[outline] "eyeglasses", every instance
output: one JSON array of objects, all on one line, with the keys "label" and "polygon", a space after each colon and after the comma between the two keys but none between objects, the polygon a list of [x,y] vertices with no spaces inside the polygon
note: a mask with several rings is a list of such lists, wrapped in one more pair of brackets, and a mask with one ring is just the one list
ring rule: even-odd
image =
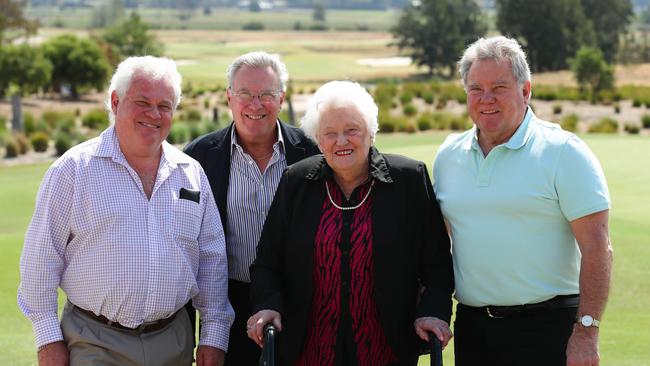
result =
[{"label": "eyeglasses", "polygon": [[276,99],[280,94],[280,92],[274,91],[264,91],[258,94],[253,94],[246,90],[241,91],[232,93],[240,102],[247,103],[251,103],[256,96],[261,103],[270,103],[276,101]]}]

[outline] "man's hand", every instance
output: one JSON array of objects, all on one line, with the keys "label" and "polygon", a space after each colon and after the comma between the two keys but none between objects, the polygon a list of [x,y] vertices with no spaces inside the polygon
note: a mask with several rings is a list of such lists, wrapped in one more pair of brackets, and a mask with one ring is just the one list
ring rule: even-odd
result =
[{"label": "man's hand", "polygon": [[63,341],[58,341],[46,345],[40,350],[38,352],[38,362],[39,366],[69,366],[69,352],[66,345]]},{"label": "man's hand", "polygon": [[440,341],[443,348],[444,349],[450,340],[453,336],[448,324],[444,321],[434,317],[420,317],[415,320],[414,325],[415,331],[418,336],[423,340],[429,342],[429,337],[428,332],[433,332]]},{"label": "man's hand", "polygon": [[203,345],[199,345],[197,349],[197,353],[196,366],[222,366],[224,363],[225,355],[224,351],[215,347]]},{"label": "man's hand", "polygon": [[261,348],[263,345],[263,338],[264,326],[268,323],[273,323],[273,324],[279,333],[282,329],[281,319],[281,315],[279,312],[272,310],[260,310],[255,314],[250,317],[247,322],[247,333],[248,337],[257,343]]},{"label": "man's hand", "polygon": [[587,328],[577,324],[575,324],[573,333],[569,339],[566,352],[567,358],[567,366],[599,366],[598,335],[598,329],[594,327]]}]

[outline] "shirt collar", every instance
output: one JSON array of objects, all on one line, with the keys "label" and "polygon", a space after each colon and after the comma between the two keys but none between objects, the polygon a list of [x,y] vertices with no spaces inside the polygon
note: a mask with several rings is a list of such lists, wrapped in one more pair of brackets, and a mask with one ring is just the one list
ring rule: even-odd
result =
[{"label": "shirt collar", "polygon": [[[119,145],[119,140],[113,124],[113,126],[111,126],[101,133],[99,144],[92,155],[102,157],[108,157],[117,162],[123,163],[127,163],[126,159]],[[161,162],[165,161],[168,163],[174,168],[179,164],[187,164],[191,163],[191,158],[174,147],[166,141],[163,141],[162,148]]]},{"label": "shirt collar", "polygon": [[[281,153],[284,153],[284,140],[281,131],[281,127],[279,121],[276,121],[277,131],[277,139],[275,143],[273,144],[274,148],[277,144],[278,145]],[[241,147],[238,142],[237,139],[236,129],[234,123],[233,124],[231,131],[231,154],[238,146]]]},{"label": "shirt collar", "polygon": [[[384,183],[393,183],[393,181],[385,157],[372,145],[369,152],[369,170],[370,176]],[[319,160],[313,168],[309,170],[305,178],[311,180],[315,180],[330,179],[333,174],[331,167],[327,163],[323,155],[321,155]]]},{"label": "shirt collar", "polygon": [[[531,120],[536,119],[536,117],[530,107],[527,107],[526,113],[523,120],[511,138],[505,144],[506,147],[512,150],[516,150],[524,146],[529,139],[532,133],[532,125]],[[465,138],[465,140],[462,145],[462,149],[468,150],[472,149],[480,151],[480,146],[478,142],[478,128],[474,125]]]}]

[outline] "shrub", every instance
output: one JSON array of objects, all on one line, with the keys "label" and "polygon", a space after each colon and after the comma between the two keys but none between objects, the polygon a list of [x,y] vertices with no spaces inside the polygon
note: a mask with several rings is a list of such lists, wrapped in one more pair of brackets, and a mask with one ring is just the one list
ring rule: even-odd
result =
[{"label": "shrub", "polygon": [[641,121],[643,128],[650,128],[650,115],[646,114],[641,117]]},{"label": "shrub", "polygon": [[615,104],[614,105],[614,111],[616,114],[620,114],[621,110],[621,108],[619,104],[617,103]]},{"label": "shrub", "polygon": [[56,154],[59,156],[63,155],[65,152],[71,148],[73,144],[72,137],[67,133],[63,131],[59,131],[55,140],[55,146]]},{"label": "shrub", "polygon": [[378,117],[378,126],[380,132],[390,133],[395,131],[395,126],[392,115],[391,117],[389,109],[383,108],[379,110]]},{"label": "shrub", "polygon": [[22,155],[27,153],[31,148],[31,144],[30,142],[25,135],[21,133],[16,133],[18,134],[14,134],[14,138],[17,143],[18,143],[19,149],[19,154]]},{"label": "shrub", "polygon": [[578,116],[575,114],[571,114],[562,118],[560,125],[564,130],[572,132],[577,132]]},{"label": "shrub", "polygon": [[632,106],[637,108],[642,106],[641,105],[643,104],[640,98],[634,98],[632,104]]},{"label": "shrub", "polygon": [[36,132],[31,136],[30,140],[33,147],[36,152],[44,152],[47,150],[49,143],[49,137],[46,133],[42,132]]},{"label": "shrub", "polygon": [[313,31],[326,31],[329,29],[327,25],[324,23],[317,23],[310,25],[308,28],[308,30]]},{"label": "shrub", "polygon": [[399,99],[402,105],[405,105],[410,104],[413,98],[413,96],[411,93],[407,92],[403,92],[400,96]]},{"label": "shrub", "polygon": [[41,119],[48,125],[50,129],[55,129],[60,128],[64,129],[69,132],[73,131],[75,127],[75,118],[72,112],[59,112],[50,110],[43,112]]},{"label": "shrub", "polygon": [[5,157],[9,158],[13,158],[18,156],[20,151],[20,148],[17,141],[13,138],[10,137],[6,142],[5,145]]},{"label": "shrub", "polygon": [[640,130],[639,126],[630,124],[626,124],[624,127],[624,130],[630,134],[639,134]]},{"label": "shrub", "polygon": [[180,122],[172,123],[167,140],[171,144],[182,144],[188,142],[190,137],[190,133],[188,125],[185,123]]},{"label": "shrub", "polygon": [[431,105],[433,104],[434,100],[434,96],[432,92],[425,91],[422,95],[422,98],[426,104]]},{"label": "shrub", "polygon": [[420,131],[426,131],[430,129],[431,130],[433,117],[431,113],[427,113],[422,115],[417,119],[417,126]]},{"label": "shrub", "polygon": [[458,130],[463,131],[468,129],[471,125],[471,124],[466,116],[457,116],[451,119],[449,127],[452,130]]},{"label": "shrub", "polygon": [[82,125],[91,129],[98,130],[102,130],[109,126],[109,120],[106,112],[102,109],[97,108],[92,110],[85,114],[82,118]]},{"label": "shrub", "polygon": [[447,104],[448,100],[449,99],[445,96],[441,95],[438,99],[438,100],[435,107],[436,109],[441,110],[445,108]]},{"label": "shrub", "polygon": [[407,116],[411,117],[417,114],[418,110],[413,104],[405,104],[403,108],[403,113]]},{"label": "shrub", "polygon": [[210,107],[210,100],[209,98],[205,98],[203,102],[204,109],[209,109]]},{"label": "shrub", "polygon": [[618,122],[610,118],[603,118],[596,123],[590,126],[588,132],[593,133],[614,133],[618,132]]},{"label": "shrub", "polygon": [[201,112],[198,110],[194,108],[189,108],[183,115],[182,119],[186,121],[196,122],[201,120],[202,119]]},{"label": "shrub", "polygon": [[23,126],[24,132],[27,136],[31,136],[37,130],[36,125],[36,123],[33,117],[29,118],[26,117],[26,114],[23,114]]},{"label": "shrub", "polygon": [[265,27],[263,23],[254,21],[252,21],[242,25],[242,30],[260,31],[265,29]]},{"label": "shrub", "polygon": [[562,113],[562,105],[560,104],[556,104],[554,105],[553,106],[553,113],[557,115]]},{"label": "shrub", "polygon": [[402,89],[403,92],[406,92],[418,98],[421,98],[426,89],[426,85],[422,83],[418,83],[410,82],[411,83],[407,83],[403,84]]}]

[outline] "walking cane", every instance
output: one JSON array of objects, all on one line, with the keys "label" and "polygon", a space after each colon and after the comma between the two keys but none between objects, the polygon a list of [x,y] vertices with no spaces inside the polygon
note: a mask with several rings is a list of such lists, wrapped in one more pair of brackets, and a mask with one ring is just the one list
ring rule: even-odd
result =
[{"label": "walking cane", "polygon": [[429,333],[431,354],[430,352],[430,366],[443,366],[442,349],[441,343],[439,339],[433,333]]},{"label": "walking cane", "polygon": [[276,339],[275,341],[276,332],[275,328],[270,322],[264,326],[264,339],[261,357],[260,358],[259,366],[275,366],[275,355]]}]

